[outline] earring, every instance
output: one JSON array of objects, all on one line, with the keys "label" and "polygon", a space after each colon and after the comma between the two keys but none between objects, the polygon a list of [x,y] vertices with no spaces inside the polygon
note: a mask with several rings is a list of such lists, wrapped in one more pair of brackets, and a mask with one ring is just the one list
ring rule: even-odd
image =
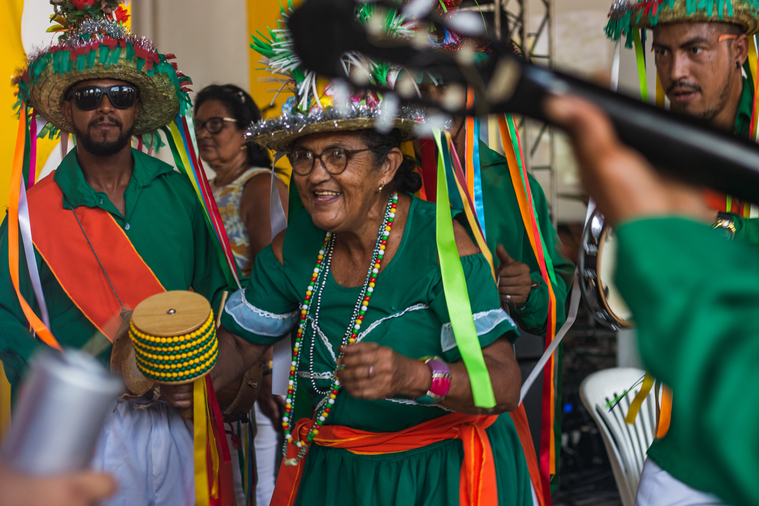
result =
[{"label": "earring", "polygon": [[248,148],[247,144],[243,144],[240,149],[240,151],[243,151],[247,149]]},{"label": "earring", "polygon": [[385,185],[383,182],[381,185],[380,183],[379,189],[378,187],[377,193],[379,193],[384,189]]},{"label": "earring", "polygon": [[736,68],[739,69],[740,69],[740,64],[737,60],[735,63],[736,63]]}]

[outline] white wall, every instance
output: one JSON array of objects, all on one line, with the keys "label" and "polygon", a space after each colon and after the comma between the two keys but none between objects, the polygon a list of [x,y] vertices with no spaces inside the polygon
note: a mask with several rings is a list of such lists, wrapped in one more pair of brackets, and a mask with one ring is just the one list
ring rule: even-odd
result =
[{"label": "white wall", "polygon": [[250,36],[247,32],[247,17],[246,0],[133,0],[131,4],[133,12],[133,31],[152,39],[160,52],[176,54],[178,68],[193,79],[192,90],[196,92],[210,84],[221,84],[232,83],[247,89],[249,78],[249,68],[248,61]]},{"label": "white wall", "polygon": [[[248,34],[246,0],[132,0],[131,5],[133,14],[132,23],[132,32],[150,38],[156,45],[159,52],[175,54],[178,69],[193,79],[191,98],[206,85],[233,83],[247,90],[249,85],[249,66],[248,62],[250,34]],[[159,158],[173,165],[173,161],[169,148],[164,148],[158,154]],[[209,178],[214,176],[212,170],[206,167]]]}]

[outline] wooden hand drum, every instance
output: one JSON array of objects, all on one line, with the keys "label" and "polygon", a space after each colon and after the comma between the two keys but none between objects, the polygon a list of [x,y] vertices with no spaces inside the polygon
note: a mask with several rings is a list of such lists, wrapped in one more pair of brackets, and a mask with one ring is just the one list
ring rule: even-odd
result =
[{"label": "wooden hand drum", "polygon": [[[218,357],[218,343],[214,318],[209,302],[202,296],[196,293],[187,291],[170,291],[151,296],[140,303],[133,312],[130,324],[129,335],[134,347],[135,362],[138,370],[149,380],[166,385],[179,385],[193,382],[209,373],[215,364]],[[183,418],[191,418],[192,409],[182,413]]]}]

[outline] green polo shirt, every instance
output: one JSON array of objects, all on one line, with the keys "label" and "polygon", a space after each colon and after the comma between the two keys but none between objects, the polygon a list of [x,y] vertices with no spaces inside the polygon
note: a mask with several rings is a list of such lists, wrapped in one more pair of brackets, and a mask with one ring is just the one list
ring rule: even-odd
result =
[{"label": "green polo shirt", "polygon": [[737,137],[748,138],[750,134],[751,118],[753,110],[753,93],[752,84],[750,80],[743,78],[743,87],[736,116],[734,133]]},{"label": "green polo shirt", "polygon": [[[742,241],[728,241],[723,234],[706,225],[684,219],[662,217],[641,219],[623,224],[617,228],[618,258],[617,285],[635,316],[639,344],[643,361],[652,374],[672,387],[674,407],[670,430],[662,442],[677,450],[665,468],[659,460],[654,461],[677,478],[696,489],[717,494],[729,505],[756,505],[759,497],[759,443],[759,390],[755,387],[759,379],[759,318],[759,256],[754,248]],[[687,475],[676,474],[687,469]]]},{"label": "green polo shirt", "polygon": [[[126,233],[137,251],[167,290],[186,290],[191,288],[209,299],[217,308],[223,291],[229,289],[204,218],[203,210],[188,179],[164,162],[133,149],[134,168],[131,180],[125,192],[125,215],[121,215],[105,193],[95,191],[85,180],[73,149],[64,159],[53,176],[65,196],[64,207],[99,207],[109,212]],[[0,294],[0,358],[15,392],[34,351],[43,344],[30,333],[27,322],[11,283],[8,264],[7,216],[0,228],[0,285],[7,287]],[[35,256],[42,283],[53,334],[63,347],[97,349],[105,338],[91,340],[98,331],[66,294],[36,249]],[[20,260],[20,290],[37,315],[42,314],[34,294],[25,262]],[[98,354],[106,365],[110,357],[110,346]],[[24,258],[22,243],[20,257]]]}]

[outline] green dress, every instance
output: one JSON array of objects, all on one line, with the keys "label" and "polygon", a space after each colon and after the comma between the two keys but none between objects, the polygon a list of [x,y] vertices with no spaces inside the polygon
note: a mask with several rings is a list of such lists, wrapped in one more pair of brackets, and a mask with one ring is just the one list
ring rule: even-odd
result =
[{"label": "green dress", "polygon": [[[437,355],[452,363],[461,359],[450,326],[435,243],[435,204],[413,198],[400,247],[394,257],[379,275],[359,339],[387,346],[410,358]],[[415,450],[385,455],[356,455],[346,450],[312,445],[306,458],[297,504],[376,505],[416,504],[421,505],[455,505],[459,503],[459,479],[463,454],[462,441],[448,440]],[[317,228],[304,210],[292,216],[283,246],[284,265],[280,264],[269,246],[257,256],[248,287],[231,296],[223,314],[223,325],[242,338],[258,343],[273,343],[295,324],[299,308],[326,233]],[[345,332],[361,288],[339,286],[330,273],[324,288],[318,322],[318,337],[313,341],[313,309],[310,315],[299,370],[299,382],[308,386],[314,408],[323,397],[314,389],[325,390],[335,366],[335,354]],[[366,400],[354,399],[341,390],[327,423],[373,432],[398,431],[447,414],[441,407],[419,405],[410,399]],[[487,431],[494,453],[500,505],[532,504],[528,470],[515,427],[509,415],[503,413]],[[518,337],[513,322],[502,309],[489,267],[482,254],[462,257],[476,327],[481,345],[487,346],[503,335],[513,341]]]}]

